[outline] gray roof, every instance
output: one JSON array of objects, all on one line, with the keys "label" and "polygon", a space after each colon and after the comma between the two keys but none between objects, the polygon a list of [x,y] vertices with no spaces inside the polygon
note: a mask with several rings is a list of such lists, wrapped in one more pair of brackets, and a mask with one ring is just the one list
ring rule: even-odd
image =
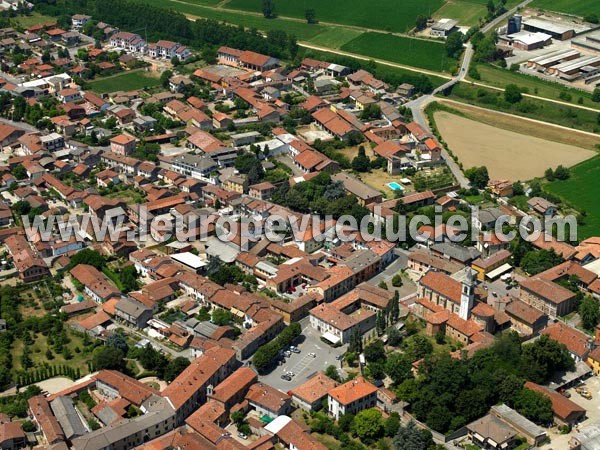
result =
[{"label": "gray roof", "polygon": [[341,265],[342,264],[348,267],[355,273],[357,273],[363,270],[367,267],[371,265],[375,261],[379,261],[381,258],[371,250],[362,250],[354,253],[350,256],[342,261]]},{"label": "gray roof", "polygon": [[115,306],[115,309],[123,312],[137,319],[147,312],[152,310],[148,307],[137,301],[129,297],[122,297],[119,301]]},{"label": "gray roof", "polygon": [[203,336],[207,338],[211,338],[210,337],[219,327],[218,325],[211,323],[207,321],[202,321],[197,324],[193,327],[194,333]]},{"label": "gray roof", "polygon": [[65,396],[60,396],[50,402],[50,406],[60,425],[64,432],[67,439],[71,439],[73,437],[85,435],[87,431],[79,415],[75,409],[72,398]]},{"label": "gray roof", "polygon": [[477,216],[480,222],[485,224],[494,222],[501,217],[507,215],[503,211],[498,208],[486,208],[478,211]]},{"label": "gray roof", "polygon": [[585,427],[579,428],[579,430],[573,433],[573,438],[578,441],[581,445],[581,450],[596,450],[600,449],[600,422],[596,422]]},{"label": "gray roof", "polygon": [[464,262],[478,258],[482,254],[478,250],[468,247],[464,247],[454,243],[443,242],[431,245],[432,250],[443,254],[457,261]]},{"label": "gray roof", "polygon": [[[168,400],[154,395],[144,402],[143,407],[148,413],[130,420],[124,420],[100,429],[77,438],[72,441],[72,447],[76,450],[99,450],[104,448],[111,447],[117,443],[144,431],[142,430],[154,431],[154,427],[170,419],[175,415],[175,411]],[[129,448],[135,446],[128,443],[130,445],[123,445],[124,448]],[[153,433],[150,438],[158,437],[158,433]]]},{"label": "gray roof", "polygon": [[542,436],[546,434],[545,430],[520,414],[511,408],[504,404],[492,406],[491,412],[500,418],[510,425],[517,428],[520,433],[525,433],[528,435],[533,437]]}]

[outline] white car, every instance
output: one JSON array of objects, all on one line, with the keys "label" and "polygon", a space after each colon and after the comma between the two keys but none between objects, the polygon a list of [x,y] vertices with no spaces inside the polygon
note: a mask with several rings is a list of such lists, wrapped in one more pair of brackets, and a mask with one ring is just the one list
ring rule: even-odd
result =
[{"label": "white car", "polygon": [[314,358],[316,358],[317,354],[316,356],[316,353],[312,352],[307,355],[310,356]]}]

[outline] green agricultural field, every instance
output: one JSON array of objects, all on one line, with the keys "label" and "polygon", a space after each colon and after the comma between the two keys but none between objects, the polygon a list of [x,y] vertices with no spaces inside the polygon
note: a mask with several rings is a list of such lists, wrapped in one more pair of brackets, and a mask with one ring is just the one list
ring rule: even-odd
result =
[{"label": "green agricultural field", "polygon": [[480,18],[485,17],[487,10],[486,5],[478,2],[455,0],[451,0],[434,13],[434,19],[451,18],[457,20],[459,25],[468,26],[472,26],[478,24]]},{"label": "green agricultural field", "polygon": [[401,64],[417,67],[434,71],[448,71],[451,66],[456,65],[456,60],[449,58],[446,54],[444,45],[435,41],[407,38],[398,36],[372,32],[368,32],[363,34],[357,38],[343,45],[341,49],[345,51],[355,53]]},{"label": "green agricultural field", "polygon": [[585,212],[584,223],[578,227],[578,239],[581,239],[600,234],[600,204],[597,199],[600,198],[600,183],[597,182],[600,177],[600,155],[579,164],[571,169],[571,177],[565,181],[557,181],[544,185],[544,189],[558,196],[580,212]]},{"label": "green agricultural field", "polygon": [[274,19],[266,19],[260,15],[254,15],[230,10],[205,7],[191,3],[187,1],[161,0],[136,0],[142,3],[149,4],[157,7],[168,8],[189,16],[205,18],[256,29],[264,31],[281,30],[294,35],[299,40],[307,41],[327,30],[331,30],[331,27],[326,27],[316,24],[310,25],[303,21],[295,20],[288,20],[280,18]]},{"label": "green agricultural field", "polygon": [[19,26],[26,27],[37,25],[45,23],[56,22],[56,18],[54,17],[42,15],[38,13],[33,13],[29,15],[19,16],[13,19]]},{"label": "green agricultural field", "polygon": [[569,88],[561,84],[548,81],[520,73],[514,72],[487,64],[479,64],[476,66],[481,78],[480,82],[500,87],[504,87],[508,84],[515,84],[522,88],[526,88],[526,93],[555,100],[566,101],[574,104],[578,104],[600,110],[600,104],[591,100],[591,94],[577,89]]},{"label": "green agricultural field", "polygon": [[[375,75],[381,78],[392,77],[400,79],[404,77],[413,78],[416,76],[420,76],[420,74],[413,71],[403,69],[383,64],[375,63]],[[335,62],[339,60],[340,56],[332,53],[310,49],[301,49],[301,57],[308,57],[321,60]],[[427,77],[431,82],[434,88],[438,87],[449,80],[440,77],[429,75],[422,75]],[[365,63],[365,61],[361,61],[361,65]],[[351,58],[344,57],[344,59],[353,59]]]},{"label": "green agricultural field", "polygon": [[327,29],[310,40],[309,42],[313,44],[325,47],[339,49],[345,44],[363,34],[363,32],[353,29],[332,27]]},{"label": "green agricultural field", "polygon": [[519,103],[511,104],[506,102],[502,91],[476,86],[462,82],[452,88],[448,98],[461,102],[525,117],[585,131],[596,133],[600,132],[599,113],[574,107],[565,106],[537,99],[523,98]]},{"label": "green agricultural field", "polygon": [[527,6],[558,12],[583,16],[591,14],[595,14],[600,17],[600,2],[597,0],[535,0]]},{"label": "green agricultural field", "polygon": [[125,72],[112,76],[89,82],[89,87],[94,91],[98,93],[108,93],[122,90],[125,91],[141,89],[148,87],[156,86],[160,84],[160,80],[141,71],[134,71],[130,72]]},{"label": "green agricultural field", "polygon": [[[336,23],[397,32],[404,32],[414,27],[416,17],[421,14],[428,15],[432,14],[444,4],[444,0],[381,0],[375,3],[370,3],[364,0],[306,0],[300,1],[274,0],[276,13],[280,15],[304,19],[306,9],[313,8],[316,12],[317,21]],[[229,8],[257,12],[262,12],[262,0],[232,0],[225,6]]]}]

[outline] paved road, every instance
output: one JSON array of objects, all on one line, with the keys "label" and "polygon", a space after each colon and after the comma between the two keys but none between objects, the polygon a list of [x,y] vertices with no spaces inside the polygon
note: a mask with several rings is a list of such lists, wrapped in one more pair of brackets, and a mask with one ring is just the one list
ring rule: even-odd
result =
[{"label": "paved road", "polygon": [[[346,351],[347,345],[336,348],[331,347],[320,340],[320,333],[311,327],[309,320],[306,318],[301,320],[303,340],[296,344],[300,350],[300,354],[292,353],[283,365],[275,367],[271,373],[263,376],[259,376],[260,381],[264,382],[283,392],[287,392],[303,383],[312,375],[318,371],[325,371],[330,364],[340,368],[340,361],[336,360],[337,356],[342,354]],[[290,382],[280,378],[282,373],[290,371],[296,373]],[[316,357],[309,356],[309,353],[315,353]]]},{"label": "paved road", "polygon": [[[446,83],[438,87],[429,95],[422,96],[415,100],[404,105],[410,108],[413,116],[413,120],[427,131],[432,132],[423,111],[428,104],[435,100],[435,95],[463,80],[468,73],[474,50],[471,43],[467,41],[465,48],[463,59],[458,74]],[[470,184],[458,166],[445,149],[442,149],[442,157],[458,182],[463,187],[468,187]],[[484,26],[481,30],[484,34],[492,30],[520,8],[528,4],[533,0],[526,0]]]},{"label": "paved road", "polygon": [[4,118],[0,118],[0,123],[2,123],[10,125],[24,130],[27,132],[34,132],[38,131],[35,127],[28,124],[24,122],[14,121]]}]

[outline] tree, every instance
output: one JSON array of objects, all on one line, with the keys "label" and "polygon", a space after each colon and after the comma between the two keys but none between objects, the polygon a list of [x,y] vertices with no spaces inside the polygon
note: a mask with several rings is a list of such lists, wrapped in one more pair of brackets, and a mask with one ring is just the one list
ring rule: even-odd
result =
[{"label": "tree", "polygon": [[168,88],[169,86],[169,81],[172,77],[173,76],[173,72],[170,70],[166,70],[161,74],[160,79],[161,84],[164,88]]},{"label": "tree", "polygon": [[406,426],[400,426],[398,431],[393,441],[396,450],[427,450],[433,442],[430,434],[426,434],[425,432],[418,429],[414,421],[410,421]]},{"label": "tree", "polygon": [[489,181],[489,176],[487,168],[488,167],[482,166],[480,167],[474,167],[470,168],[465,171],[465,175],[474,186],[479,189],[484,189],[487,185]]},{"label": "tree", "polygon": [[600,305],[597,300],[592,297],[588,295],[583,298],[580,304],[579,309],[579,314],[581,318],[582,324],[585,329],[589,331],[593,331],[600,321]]},{"label": "tree", "polygon": [[382,436],[384,429],[381,411],[377,409],[365,409],[355,416],[352,429],[358,438],[366,443],[372,442]]},{"label": "tree", "polygon": [[274,0],[263,0],[262,3],[262,8],[263,16],[268,19],[276,17],[275,16],[275,5],[273,1]]},{"label": "tree", "polygon": [[544,177],[545,177],[547,181],[553,181],[554,179],[554,172],[552,168],[547,168],[544,173]]},{"label": "tree", "polygon": [[553,376],[555,372],[563,370],[574,370],[574,362],[565,346],[552,339],[547,335],[544,334],[532,344],[527,344],[523,346],[520,364],[520,373],[523,378],[538,383],[544,383]]},{"label": "tree", "polygon": [[427,22],[428,18],[424,15],[421,14],[416,17],[415,23],[415,27],[417,31],[423,30],[427,25]]},{"label": "tree", "polygon": [[520,263],[521,268],[530,275],[534,275],[547,270],[563,262],[562,257],[555,252],[553,248],[549,250],[541,250],[537,251],[533,250],[529,251],[521,258]]},{"label": "tree", "polygon": [[362,111],[361,110],[360,118],[365,121],[378,119],[381,118],[381,108],[375,103],[371,103],[364,107]]},{"label": "tree", "polygon": [[513,84],[508,84],[505,88],[504,95],[504,99],[509,103],[514,104],[520,102],[522,99],[522,95],[521,90],[517,85]]},{"label": "tree", "polygon": [[309,8],[305,10],[305,17],[307,21],[308,24],[313,24],[317,23],[316,17],[316,13],[315,9],[311,8]]},{"label": "tree", "polygon": [[445,47],[447,55],[451,58],[458,58],[462,52],[463,48],[463,36],[461,32],[452,32],[446,39]]},{"label": "tree", "polygon": [[400,287],[403,285],[403,281],[402,276],[399,272],[398,274],[394,275],[391,282],[393,287]]},{"label": "tree", "polygon": [[176,357],[168,363],[165,369],[163,377],[165,381],[170,382],[172,381],[190,365],[190,361],[184,357]]},{"label": "tree", "polygon": [[567,168],[562,165],[558,165],[554,172],[554,177],[559,180],[565,180],[569,178],[570,177],[570,173],[568,168]]},{"label": "tree", "polygon": [[427,337],[417,334],[406,338],[401,345],[404,350],[406,355],[409,359],[412,362],[416,361],[431,353],[433,350],[433,345]]},{"label": "tree", "polygon": [[226,325],[232,320],[232,315],[230,311],[221,308],[217,308],[213,310],[211,317],[211,322],[219,326]]},{"label": "tree", "polygon": [[408,358],[403,355],[397,353],[393,353],[389,355],[384,367],[385,374],[391,378],[394,385],[400,385],[404,380],[412,377],[412,365]]},{"label": "tree", "polygon": [[527,418],[540,425],[546,425],[552,422],[553,417],[552,410],[552,404],[549,398],[540,393],[524,388],[517,392],[514,396],[513,405],[516,410]]},{"label": "tree", "polygon": [[387,344],[393,346],[397,346],[401,343],[402,339],[402,336],[399,330],[395,327],[391,327],[387,334],[388,338]]},{"label": "tree", "polygon": [[325,375],[334,380],[340,382],[341,380],[336,367],[334,365],[330,365],[326,368],[325,373]]},{"label": "tree", "polygon": [[104,347],[99,347],[94,350],[92,358],[93,363],[96,370],[105,370],[103,369],[124,371],[125,367],[124,355],[122,351],[115,347],[106,346]]},{"label": "tree", "polygon": [[400,428],[401,424],[400,417],[398,413],[394,411],[394,412],[390,413],[389,417],[385,420],[384,425],[384,432],[385,436],[391,438],[395,436],[398,432]]},{"label": "tree", "polygon": [[386,359],[386,354],[384,346],[382,341],[378,339],[373,342],[364,348],[364,355],[367,362],[384,362]]},{"label": "tree", "polygon": [[108,347],[113,347],[118,349],[125,355],[127,355],[129,348],[126,339],[122,333],[118,332],[114,332],[107,336],[104,344]]},{"label": "tree", "polygon": [[513,196],[519,196],[524,195],[525,192],[524,191],[523,184],[518,181],[513,183],[512,188],[513,192]]},{"label": "tree", "polygon": [[26,178],[27,176],[27,172],[23,165],[19,164],[17,165],[16,165],[12,171],[12,173],[18,180],[22,180]]},{"label": "tree", "polygon": [[357,156],[353,159],[352,164],[352,169],[358,172],[368,172],[370,168],[370,160],[366,155],[364,146],[360,145]]},{"label": "tree", "polygon": [[591,100],[595,102],[600,102],[600,88],[595,88],[592,94]]}]

